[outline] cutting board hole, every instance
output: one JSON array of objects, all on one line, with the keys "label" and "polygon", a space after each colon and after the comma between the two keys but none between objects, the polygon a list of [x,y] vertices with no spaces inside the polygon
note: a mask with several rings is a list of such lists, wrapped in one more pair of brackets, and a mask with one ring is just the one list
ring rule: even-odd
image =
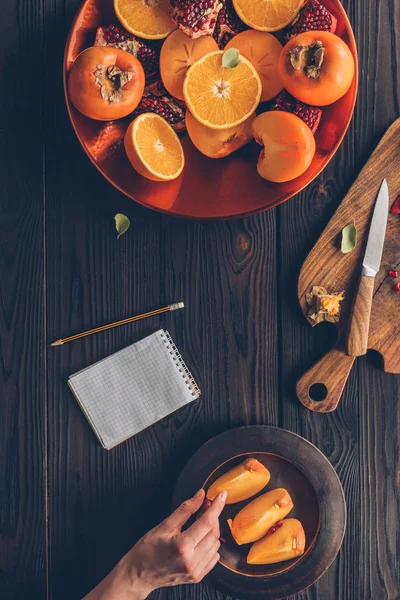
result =
[{"label": "cutting board hole", "polygon": [[309,395],[310,399],[316,402],[320,402],[326,399],[328,392],[327,386],[321,383],[314,383],[309,389]]}]

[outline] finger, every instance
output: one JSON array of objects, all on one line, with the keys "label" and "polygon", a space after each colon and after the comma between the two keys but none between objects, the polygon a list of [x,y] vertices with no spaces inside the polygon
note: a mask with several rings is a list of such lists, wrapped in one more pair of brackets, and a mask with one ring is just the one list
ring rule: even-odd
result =
[{"label": "finger", "polygon": [[219,561],[220,559],[220,555],[218,552],[215,554],[213,554],[211,558],[209,556],[207,562],[204,567],[200,569],[195,571],[193,578],[193,581],[197,583],[201,581],[215,566]]},{"label": "finger", "polygon": [[199,563],[206,555],[210,556],[209,552],[210,553],[214,547],[218,544],[218,549],[220,545],[219,536],[219,530],[217,531],[213,529],[199,542],[195,548],[195,556],[198,557]]},{"label": "finger", "polygon": [[224,507],[227,494],[225,492],[221,492],[215,499],[210,507],[205,511],[201,517],[182,534],[185,539],[190,540],[190,543],[195,546],[215,527],[218,522],[218,519]]},{"label": "finger", "polygon": [[174,532],[180,530],[193,514],[197,512],[202,505],[204,500],[205,493],[203,489],[201,489],[191,498],[183,502],[162,524],[163,528],[167,529]]}]

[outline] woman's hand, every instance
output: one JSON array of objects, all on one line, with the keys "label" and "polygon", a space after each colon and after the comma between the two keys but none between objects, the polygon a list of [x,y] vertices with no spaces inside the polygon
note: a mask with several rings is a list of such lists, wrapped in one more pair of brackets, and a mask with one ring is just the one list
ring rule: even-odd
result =
[{"label": "woman's hand", "polygon": [[199,582],[213,568],[220,558],[218,552],[220,545],[219,517],[225,504],[226,493],[222,492],[204,512],[186,531],[182,532],[182,528],[192,515],[201,508],[205,495],[204,490],[200,490],[194,497],[186,501],[173,513],[159,525],[146,534],[121,560],[105,580],[98,585],[84,600],[143,600],[156,588]]}]

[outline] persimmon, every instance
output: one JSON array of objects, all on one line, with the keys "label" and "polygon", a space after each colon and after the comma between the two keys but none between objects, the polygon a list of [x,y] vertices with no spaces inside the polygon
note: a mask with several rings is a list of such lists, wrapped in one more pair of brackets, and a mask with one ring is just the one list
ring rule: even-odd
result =
[{"label": "persimmon", "polygon": [[171,33],[163,43],[160,54],[160,74],[165,87],[169,93],[180,100],[184,100],[183,89],[183,85],[186,73],[189,67],[195,62],[206,54],[214,51],[218,51],[218,46],[215,40],[210,36],[205,36],[195,39],[191,39],[179,29]]},{"label": "persimmon", "polygon": [[255,565],[272,564],[293,559],[304,554],[306,540],[304,530],[301,522],[296,519],[289,518],[280,522],[278,527],[273,527],[271,532],[261,539],[255,542],[252,546],[247,557],[247,563]]},{"label": "persimmon", "polygon": [[293,179],[305,172],[310,165],[314,156],[316,148],[314,137],[309,127],[298,117],[292,113],[281,111],[271,111],[259,115],[253,123],[253,134],[257,142],[264,147],[260,154],[257,166],[259,175],[269,181],[277,183],[285,182]]},{"label": "persimmon", "polygon": [[210,158],[222,158],[232,153],[252,140],[253,136],[252,131],[252,124],[257,115],[253,114],[247,120],[240,124],[227,129],[212,129],[204,125],[195,119],[187,109],[186,114],[186,125],[187,131],[192,142],[201,153]]},{"label": "persimmon", "polygon": [[285,88],[292,96],[305,103],[320,106],[329,105],[344,96],[350,87],[353,80],[355,67],[353,56],[348,46],[343,40],[333,33],[320,31],[309,31],[295,36],[284,47],[279,58],[279,72],[282,83]]},{"label": "persimmon", "polygon": [[282,488],[278,488],[265,493],[258,497],[243,508],[234,518],[227,521],[229,527],[232,535],[238,545],[247,544],[258,540],[265,536],[270,528],[278,521],[285,518],[294,506],[290,495],[286,489]]},{"label": "persimmon", "polygon": [[247,458],[241,463],[228,471],[211,484],[207,492],[207,499],[213,501],[220,492],[227,491],[227,498],[225,504],[231,504],[245,500],[262,490],[268,483],[271,476],[269,471],[264,465],[254,458]]},{"label": "persimmon", "polygon": [[68,80],[68,93],[71,101],[77,110],[91,119],[107,121],[122,118],[131,113],[138,105],[143,94],[145,83],[145,75],[141,64],[133,55],[123,50],[110,47],[102,47],[98,46],[89,48],[80,53],[71,68]]},{"label": "persimmon", "polygon": [[237,48],[241,54],[251,62],[260,76],[262,87],[260,102],[264,102],[270,100],[279,94],[283,87],[279,75],[278,66],[280,54],[282,50],[282,46],[278,40],[272,34],[265,32],[252,30],[248,30],[238,34],[231,39],[224,49]]}]

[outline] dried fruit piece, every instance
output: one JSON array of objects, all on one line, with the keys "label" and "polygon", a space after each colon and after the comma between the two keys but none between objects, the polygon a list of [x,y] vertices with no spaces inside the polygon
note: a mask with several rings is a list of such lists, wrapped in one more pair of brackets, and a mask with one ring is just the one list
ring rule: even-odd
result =
[{"label": "dried fruit piece", "polygon": [[398,195],[393,204],[390,211],[393,214],[400,214],[400,195]]},{"label": "dried fruit piece", "polygon": [[180,100],[184,100],[183,89],[183,84],[188,68],[199,59],[203,56],[218,49],[217,45],[214,39],[209,36],[195,39],[188,38],[181,30],[177,29],[169,35],[162,46],[160,56],[160,74],[165,87],[169,93]]},{"label": "dried fruit piece", "polygon": [[333,33],[336,31],[337,23],[337,19],[330,13],[326,7],[321,4],[318,0],[308,0],[295,19],[290,25],[285,36],[287,40],[301,33],[313,30],[326,31]]},{"label": "dried fruit piece", "polygon": [[268,469],[257,460],[253,458],[249,458],[230,470],[213,482],[207,492],[207,498],[212,501],[220,492],[225,491],[227,492],[226,504],[231,504],[245,500],[262,490],[268,483],[270,479],[270,473]]},{"label": "dried fruit piece", "polygon": [[160,80],[146,87],[141,100],[133,114],[133,118],[141,114],[149,112],[157,114],[166,120],[176,132],[184,131],[185,127],[185,104],[170,96]]},{"label": "dried fruit piece", "polygon": [[195,2],[188,0],[170,0],[170,16],[173,22],[188,36],[193,39],[207,35],[213,35],[218,14],[222,7],[221,0],[202,0],[199,2]]},{"label": "dried fruit piece", "polygon": [[124,140],[125,149],[129,160],[137,172],[143,176],[154,181],[169,181],[177,178],[181,173],[184,167],[184,154],[182,146],[178,137],[166,120],[155,114],[145,113],[136,117],[127,130]]},{"label": "dried fruit piece", "polygon": [[159,53],[150,43],[137,37],[133,34],[127,31],[121,26],[110,24],[110,25],[98,27],[96,31],[94,46],[107,46],[120,49],[128,52],[137,58],[141,64],[147,77],[154,75],[158,71]]},{"label": "dried fruit piece", "polygon": [[250,27],[257,30],[264,31],[277,31],[287,26],[297,15],[303,3],[303,0],[276,0],[265,2],[260,2],[253,0],[233,0],[233,5],[240,19]]},{"label": "dried fruit piece", "polygon": [[252,130],[252,124],[256,116],[254,113],[244,122],[234,127],[227,129],[212,129],[200,123],[191,115],[190,111],[186,111],[186,123],[187,131],[192,142],[201,153],[210,158],[222,158],[232,153],[249,142],[253,139]]},{"label": "dried fruit piece", "polygon": [[253,134],[256,141],[264,147],[258,158],[257,170],[260,176],[266,180],[278,183],[289,181],[299,176],[307,170],[313,159],[316,147],[314,137],[307,125],[296,115],[286,112],[271,111],[259,115],[253,123]]},{"label": "dried fruit piece", "polygon": [[255,542],[252,546],[247,557],[247,564],[272,564],[289,560],[298,557],[304,553],[306,540],[305,534],[302,524],[296,519],[288,518],[283,521],[282,526],[278,529],[274,535],[265,537]]},{"label": "dried fruit piece", "polygon": [[193,116],[200,122],[209,127],[216,129],[227,129],[243,122],[254,112],[259,102],[262,88],[260,79],[254,67],[245,57],[241,56],[239,65],[234,68],[226,68],[222,66],[222,59],[223,51],[218,51],[206,55],[191,66],[186,75],[183,90],[186,103]]},{"label": "dried fruit piece", "polygon": [[291,96],[286,90],[283,90],[275,99],[273,110],[277,110],[289,112],[296,115],[303,121],[304,121],[314,134],[318,128],[322,115],[322,111],[320,108],[303,103]]},{"label": "dried fruit piece", "polygon": [[252,63],[260,77],[262,85],[262,92],[260,102],[264,102],[270,100],[282,90],[282,86],[279,75],[278,68],[279,57],[282,50],[282,45],[271,33],[249,30],[236,35],[226,46],[226,51],[234,47],[238,49],[240,53]]},{"label": "dried fruit piece", "polygon": [[329,294],[325,288],[320,286],[314,286],[309,294],[306,294],[306,303],[308,304],[309,308],[307,316],[314,321],[314,325],[324,321],[335,323],[339,321],[340,311],[340,305],[344,297],[344,292]]},{"label": "dried fruit piece", "polygon": [[227,43],[237,34],[245,30],[246,26],[239,18],[236,13],[233,6],[232,0],[224,0],[222,8],[219,12],[213,36],[217,43],[220,49],[224,49]]},{"label": "dried fruit piece", "polygon": [[251,502],[240,511],[234,518],[227,521],[235,541],[240,545],[253,542],[263,537],[277,520],[283,519],[292,509],[294,505],[288,491],[282,488],[277,488],[266,493],[260,496]]},{"label": "dried fruit piece", "polygon": [[169,4],[168,0],[114,0],[114,9],[118,19],[125,29],[141,38],[150,39],[164,39],[175,27],[168,15]]}]

